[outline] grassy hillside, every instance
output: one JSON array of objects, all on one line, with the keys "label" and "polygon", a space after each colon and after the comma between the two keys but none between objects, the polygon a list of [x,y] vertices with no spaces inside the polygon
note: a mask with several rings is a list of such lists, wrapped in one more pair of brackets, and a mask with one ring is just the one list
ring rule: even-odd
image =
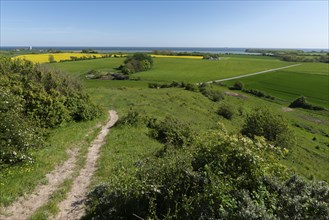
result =
[{"label": "grassy hillside", "polygon": [[[297,146],[289,150],[289,154],[280,162],[295,172],[308,178],[329,181],[329,133],[328,129],[329,123],[328,112],[324,111],[318,112],[300,109],[286,109],[287,105],[259,98],[236,91],[232,92],[226,87],[212,85],[212,89],[225,93],[224,100],[217,102],[213,102],[198,92],[192,92],[180,88],[152,89],[148,88],[148,82],[152,81],[159,82],[183,81],[194,82],[206,81],[274,68],[292,64],[267,57],[243,56],[231,56],[218,61],[165,58],[155,58],[154,69],[135,75],[141,77],[141,81],[126,81],[88,80],[83,76],[87,71],[94,69],[105,71],[113,71],[123,62],[124,58],[109,58],[49,64],[45,66],[62,70],[81,79],[93,101],[98,104],[102,105],[104,109],[113,109],[118,111],[119,117],[123,118],[130,111],[138,112],[141,117],[162,119],[170,115],[190,125],[196,132],[201,133],[218,126],[218,122],[223,123],[230,133],[235,134],[240,133],[246,117],[258,107],[266,107],[287,119],[296,136]],[[30,191],[40,180],[44,174],[52,170],[56,164],[63,161],[66,157],[65,151],[72,147],[78,147],[82,153],[79,157],[81,165],[87,148],[96,133],[95,125],[105,119],[105,115],[100,119],[95,121],[72,124],[55,130],[50,133],[49,146],[35,153],[35,164],[22,167],[18,166],[1,173],[1,186],[4,190],[0,201],[0,205],[8,204],[18,196]],[[125,176],[128,180],[135,172],[138,162],[160,149],[163,145],[150,137],[148,129],[143,124],[134,126],[117,126],[112,129],[102,150],[98,163],[98,169],[93,180],[93,186]],[[284,93],[305,91],[304,95],[314,95],[314,100],[310,96],[310,101],[323,100],[323,104],[329,102],[325,100],[325,92],[328,87],[325,80],[320,77],[327,77],[326,66],[321,64],[302,64],[304,65],[282,71],[255,76],[250,78],[254,80],[251,88],[263,90],[282,99],[291,100],[292,96],[279,96]],[[217,114],[218,108],[225,105],[230,105],[234,113],[233,118],[229,120]],[[249,88],[248,78],[244,79],[245,84]],[[272,82],[267,84],[265,78]],[[280,90],[272,94],[270,87],[273,91]],[[83,136],[88,132],[90,136]]]},{"label": "grassy hillside", "polygon": [[[243,94],[238,97],[225,96],[225,100],[219,103],[215,103],[198,93],[182,90],[184,89],[153,89],[143,88],[142,84],[134,88],[133,84],[115,88],[117,86],[108,81],[106,86],[103,81],[101,87],[94,83],[87,83],[90,92],[95,101],[103,104],[108,108],[117,109],[120,116],[124,116],[131,109],[139,112],[145,116],[163,118],[167,115],[171,115],[191,124],[192,127],[198,131],[203,131],[212,127],[215,127],[218,122],[223,122],[231,132],[237,133],[241,130],[245,116],[259,106],[267,107],[288,119],[297,136],[297,147],[291,150],[286,160],[281,161],[297,172],[309,178],[315,178],[329,181],[329,174],[325,171],[329,169],[329,149],[327,145],[329,141],[327,136],[328,134],[329,119],[324,115],[319,115],[309,111],[297,110],[290,112],[285,112],[282,105]],[[216,114],[218,107],[226,103],[230,103],[234,106],[236,113],[232,120],[228,120]],[[140,142],[140,138],[137,134],[124,140],[124,142],[137,148],[144,148],[144,143]],[[122,145],[122,140],[115,138],[111,139],[111,134],[110,137],[109,146]],[[104,152],[100,161],[108,161],[104,163],[112,163],[108,157],[114,157],[110,154]],[[130,131],[120,128],[117,132],[126,137],[125,133]],[[145,131],[142,127],[139,131],[135,128],[133,131],[145,135]],[[223,92],[228,91],[224,86],[215,88]],[[101,177],[106,171],[100,169],[100,180],[106,176]],[[112,169],[103,165],[102,169]],[[239,110],[243,112],[241,116],[237,113]],[[131,166],[135,161],[129,161]],[[104,150],[107,149],[112,151],[108,146]],[[150,151],[154,148],[150,145]],[[118,155],[123,153],[119,150]],[[125,158],[123,155],[119,158]]]}]

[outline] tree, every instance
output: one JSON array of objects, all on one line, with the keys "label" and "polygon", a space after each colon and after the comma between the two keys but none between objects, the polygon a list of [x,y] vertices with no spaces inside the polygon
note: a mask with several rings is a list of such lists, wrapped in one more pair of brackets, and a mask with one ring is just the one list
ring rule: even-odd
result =
[{"label": "tree", "polygon": [[150,70],[153,65],[153,61],[152,57],[147,54],[143,53],[135,53],[135,54],[131,56],[126,58],[123,65],[119,67],[124,74],[128,74],[133,73],[145,71]]},{"label": "tree", "polygon": [[48,59],[49,63],[53,63],[56,62],[54,56],[53,55],[49,55]]}]

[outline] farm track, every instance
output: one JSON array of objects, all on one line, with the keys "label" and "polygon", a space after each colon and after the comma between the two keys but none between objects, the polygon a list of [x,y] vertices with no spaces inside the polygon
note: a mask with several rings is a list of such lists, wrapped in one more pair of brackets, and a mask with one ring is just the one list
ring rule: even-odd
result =
[{"label": "farm track", "polygon": [[[43,185],[38,185],[32,193],[28,195],[20,197],[11,205],[2,210],[5,215],[0,215],[0,220],[18,220],[27,219],[39,208],[45,204],[51,196],[66,179],[72,178],[72,174],[74,173],[76,167],[76,163],[79,153],[79,148],[73,148],[68,150],[69,159],[65,161],[62,165],[56,167],[53,171],[46,175],[47,184]],[[85,166],[80,171],[78,176],[74,180],[73,185],[65,200],[58,205],[60,212],[54,219],[80,219],[84,213],[84,203],[86,194],[92,177],[96,169],[96,162],[99,156],[99,152],[101,147],[104,143],[105,138],[109,132],[109,129],[118,121],[118,114],[114,111],[109,111],[110,120],[102,127],[100,132],[97,137],[92,143],[88,150]]]},{"label": "farm track", "polygon": [[205,83],[209,84],[215,82],[220,82],[236,79],[252,76],[266,73],[284,69],[293,67],[301,65],[302,64],[296,64],[287,66],[284,67],[276,68],[268,70],[266,70],[258,72],[248,74],[232,77],[226,78],[224,79],[216,80],[205,82]]}]

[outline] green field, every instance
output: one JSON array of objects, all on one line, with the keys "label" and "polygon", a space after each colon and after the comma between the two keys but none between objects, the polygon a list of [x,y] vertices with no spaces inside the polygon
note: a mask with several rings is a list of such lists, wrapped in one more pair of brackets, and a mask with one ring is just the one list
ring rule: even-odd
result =
[{"label": "green field", "polygon": [[263,59],[256,57],[252,57],[248,59],[237,57],[226,57],[221,60],[204,60],[172,59],[154,59],[154,67],[149,71],[136,74],[136,76],[141,77],[142,80],[171,82],[172,81],[182,81],[194,83],[198,83],[247,74],[269,69],[281,67],[289,65],[288,63],[273,59]]},{"label": "green field", "polygon": [[[283,62],[276,59],[268,59],[261,57],[257,57],[253,56],[246,58],[239,56],[234,57],[225,57],[221,60],[202,60],[188,59],[166,58],[154,58],[154,67],[149,71],[134,74],[135,77],[139,77],[143,80],[148,81],[161,81],[166,82],[177,81],[181,81],[195,83],[215,80],[229,77],[242,75],[275,68],[291,65],[292,63]],[[115,71],[114,69],[123,63],[124,58],[110,58],[104,59],[71,62],[67,62],[54,64],[49,64],[47,66],[59,68],[65,71],[79,75],[83,75],[89,70],[93,69],[103,71]]]},{"label": "green field", "polygon": [[242,81],[247,89],[255,89],[263,91],[286,102],[292,103],[291,102],[300,96],[305,96],[312,104],[323,106],[327,108],[329,107],[329,64],[313,63],[304,63],[302,65],[278,71],[248,77],[237,80],[226,81],[230,85],[237,81]]}]

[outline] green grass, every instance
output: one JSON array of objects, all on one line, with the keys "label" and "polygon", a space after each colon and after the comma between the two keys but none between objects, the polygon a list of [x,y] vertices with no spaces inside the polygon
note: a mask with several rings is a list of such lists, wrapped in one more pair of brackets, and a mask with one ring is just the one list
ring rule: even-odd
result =
[{"label": "green grass", "polygon": [[[226,57],[221,60],[216,61],[206,60],[184,59],[172,58],[154,58],[154,67],[149,71],[139,73],[132,75],[135,77],[139,77],[145,81],[162,81],[166,82],[177,81],[191,82],[193,83],[216,80],[234,76],[242,75],[255,72],[291,65],[290,63],[280,61],[276,59],[258,56],[250,56],[246,58],[239,56],[233,57]],[[93,69],[103,71],[117,71],[113,68],[120,66],[123,62],[124,58],[108,58],[106,59],[101,59],[81,61],[50,64],[46,64],[47,66],[63,70],[77,76],[83,76],[88,71]]]},{"label": "green grass", "polygon": [[250,59],[231,57],[227,57],[219,61],[203,60],[177,59],[168,58],[164,59],[158,58],[154,60],[154,67],[149,71],[139,73],[135,74],[143,80],[154,81],[164,81],[168,82],[175,81],[180,81],[196,83],[215,80],[252,73],[264,70],[286,66],[290,64],[274,59],[263,59],[256,57],[248,58]]},{"label": "green grass", "polygon": [[120,66],[123,62],[125,58],[104,58],[100,59],[88,60],[75,61],[71,61],[58,63],[44,64],[44,65],[49,67],[51,68],[55,68],[60,69],[73,75],[83,77],[88,71],[93,70],[98,70],[106,72],[111,71],[115,71],[114,68],[116,68]]},{"label": "green grass", "polygon": [[[291,149],[288,157],[281,162],[286,165],[296,172],[308,178],[314,178],[329,181],[329,174],[325,171],[329,169],[329,149],[327,145],[329,141],[325,135],[329,135],[328,129],[329,121],[327,116],[316,112],[308,111],[297,109],[291,112],[284,112],[281,104],[240,93],[246,97],[245,99],[227,96],[224,101],[219,103],[215,103],[198,93],[173,88],[169,89],[150,89],[143,87],[137,81],[137,88],[132,85],[123,87],[112,87],[110,81],[107,86],[97,86],[96,81],[92,84],[88,84],[90,95],[99,103],[103,103],[105,108],[114,109],[118,110],[120,118],[126,114],[130,109],[135,110],[146,116],[159,118],[163,118],[167,115],[171,115],[191,124],[192,128],[197,131],[203,131],[215,127],[219,121],[224,123],[228,130],[233,133],[238,133],[243,125],[245,116],[256,108],[261,106],[269,108],[276,113],[284,116],[289,122],[297,137],[298,144],[295,148]],[[99,166],[94,183],[95,185],[115,177],[121,168],[119,167],[124,167],[124,172],[133,172],[135,168],[134,163],[158,149],[158,145],[148,137],[146,127],[114,127],[108,137],[108,142],[102,150]],[[235,114],[232,120],[228,120],[216,114],[218,107],[226,102],[232,104],[238,113],[239,108],[243,115]],[[226,87],[216,87],[218,90],[227,91]],[[316,124],[312,121],[320,121]],[[317,140],[312,140],[315,136]]]},{"label": "green grass", "polygon": [[245,85],[245,87],[251,89],[255,89],[263,91],[271,95],[279,98],[288,103],[290,103],[301,95],[306,96],[308,101],[313,104],[323,106],[329,109],[329,77],[328,64],[314,63],[307,64],[309,63],[294,67],[281,71],[272,72],[259,75],[252,76],[236,80],[226,81],[230,85],[237,81],[242,81]]},{"label": "green grass", "polygon": [[69,191],[72,185],[73,181],[72,179],[67,179],[59,186],[58,190],[50,196],[50,198],[46,204],[36,210],[28,219],[31,220],[44,220],[49,219],[50,216],[55,216],[58,212],[59,211],[57,205],[59,202],[65,199],[65,196]]},{"label": "green grass", "polygon": [[[25,194],[33,191],[36,185],[40,183],[46,183],[45,174],[54,169],[57,164],[61,163],[67,159],[67,155],[66,150],[75,147],[79,147],[82,151],[81,155],[83,155],[86,149],[94,138],[95,134],[91,133],[88,137],[86,134],[92,132],[98,122],[104,118],[93,121],[69,124],[69,126],[55,129],[49,133],[48,146],[44,148],[34,151],[33,155],[35,159],[35,163],[31,164],[26,164],[14,166],[7,169],[1,170],[0,177],[1,192],[0,203],[0,207],[8,205],[16,198]],[[80,158],[78,158],[78,164],[82,163]]]}]

